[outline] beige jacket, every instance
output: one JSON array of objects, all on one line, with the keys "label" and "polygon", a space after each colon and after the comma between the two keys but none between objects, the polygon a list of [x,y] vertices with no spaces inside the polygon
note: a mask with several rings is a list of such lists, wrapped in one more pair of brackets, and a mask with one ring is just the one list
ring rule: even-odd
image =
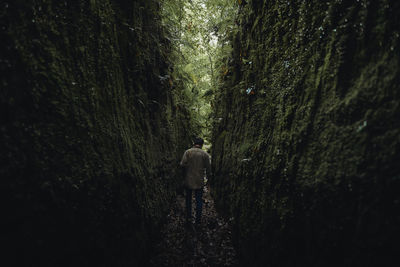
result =
[{"label": "beige jacket", "polygon": [[185,152],[180,163],[181,166],[185,168],[186,173],[185,178],[185,186],[190,189],[201,189],[204,185],[204,176],[211,177],[210,157],[208,153],[199,148],[194,147],[185,151]]}]

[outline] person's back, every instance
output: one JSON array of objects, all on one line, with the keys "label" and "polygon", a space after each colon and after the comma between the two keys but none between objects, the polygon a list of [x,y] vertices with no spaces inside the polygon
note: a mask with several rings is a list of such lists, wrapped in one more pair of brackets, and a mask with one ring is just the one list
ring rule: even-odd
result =
[{"label": "person's back", "polygon": [[192,210],[191,206],[192,198],[192,192],[195,191],[196,205],[196,224],[199,225],[201,221],[202,207],[202,198],[204,182],[204,176],[210,177],[211,173],[210,161],[210,157],[207,152],[206,152],[201,149],[203,145],[204,140],[200,138],[196,138],[193,147],[185,151],[185,152],[180,163],[181,166],[185,168],[186,173],[185,177],[186,197],[187,223],[190,224],[192,219]]},{"label": "person's back", "polygon": [[194,147],[185,151],[184,155],[180,164],[185,167],[186,171],[185,180],[185,184],[187,188],[194,189],[201,189],[204,185],[204,177],[210,174],[210,158],[207,152],[203,151],[200,147]]}]

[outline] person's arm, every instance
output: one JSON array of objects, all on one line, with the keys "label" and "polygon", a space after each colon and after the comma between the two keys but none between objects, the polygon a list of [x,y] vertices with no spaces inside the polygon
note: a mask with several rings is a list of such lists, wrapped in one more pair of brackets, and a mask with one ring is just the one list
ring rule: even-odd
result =
[{"label": "person's arm", "polygon": [[181,161],[180,164],[181,167],[186,167],[188,162],[187,163],[188,159],[188,151],[185,151]]}]

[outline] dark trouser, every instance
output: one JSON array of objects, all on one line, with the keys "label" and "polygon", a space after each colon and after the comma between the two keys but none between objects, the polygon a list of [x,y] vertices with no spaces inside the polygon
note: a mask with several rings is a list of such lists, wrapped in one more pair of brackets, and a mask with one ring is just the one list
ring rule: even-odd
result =
[{"label": "dark trouser", "polygon": [[187,221],[190,221],[192,217],[192,191],[196,192],[195,193],[196,207],[196,217],[195,219],[196,223],[200,223],[201,222],[202,208],[203,200],[202,202],[203,189],[194,189],[196,190],[188,189],[186,187],[186,209]]}]

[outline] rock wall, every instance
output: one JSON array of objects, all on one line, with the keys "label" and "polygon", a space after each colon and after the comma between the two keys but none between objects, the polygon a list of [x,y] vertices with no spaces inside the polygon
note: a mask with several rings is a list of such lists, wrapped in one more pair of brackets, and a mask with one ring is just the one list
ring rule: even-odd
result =
[{"label": "rock wall", "polygon": [[3,242],[8,248],[6,252],[15,266],[125,266],[129,264],[145,262],[177,185],[175,170],[180,156],[190,142],[191,124],[188,111],[179,101],[179,91],[172,78],[167,79],[172,69],[169,62],[170,44],[164,35],[159,16],[159,2],[154,0],[118,1],[99,0],[83,1],[13,1],[1,3],[1,89],[0,170],[2,199],[6,199],[2,206]]},{"label": "rock wall", "polygon": [[375,1],[343,1],[339,0],[321,1],[284,1],[242,1],[236,22],[239,28],[232,38],[234,51],[227,63],[230,72],[221,74],[222,85],[216,98],[213,143],[214,194],[220,210],[233,217],[236,241],[243,263],[249,266],[397,266],[396,245],[399,239],[400,207],[400,73],[399,58],[400,2],[383,0]]}]

